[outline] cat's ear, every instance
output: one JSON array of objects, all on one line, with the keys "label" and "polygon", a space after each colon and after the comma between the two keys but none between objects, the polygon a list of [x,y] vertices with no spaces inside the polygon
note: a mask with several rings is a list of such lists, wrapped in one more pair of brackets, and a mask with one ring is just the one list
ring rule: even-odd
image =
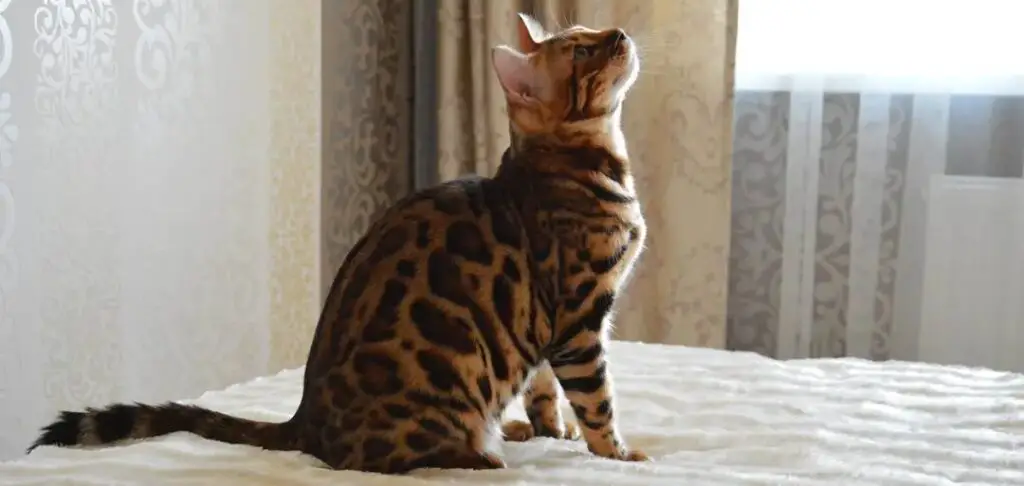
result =
[{"label": "cat's ear", "polygon": [[535,69],[531,63],[528,56],[508,46],[503,45],[492,48],[492,61],[497,77],[509,103],[519,105],[525,105],[536,101],[534,94],[537,82],[537,77]]},{"label": "cat's ear", "polygon": [[548,34],[541,24],[528,14],[522,13],[518,14],[519,19],[517,33],[518,31],[518,46],[520,51],[526,53],[534,52],[539,46],[539,44],[548,38]]}]

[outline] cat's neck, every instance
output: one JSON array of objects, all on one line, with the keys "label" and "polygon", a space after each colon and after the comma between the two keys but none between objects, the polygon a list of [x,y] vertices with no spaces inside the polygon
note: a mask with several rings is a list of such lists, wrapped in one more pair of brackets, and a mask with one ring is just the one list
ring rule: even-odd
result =
[{"label": "cat's neck", "polygon": [[511,127],[511,144],[503,154],[496,178],[517,185],[540,174],[573,173],[580,175],[589,170],[609,177],[608,182],[618,184],[624,194],[635,194],[635,187],[624,136],[618,121],[618,112],[601,117],[564,124],[549,134],[526,134]]},{"label": "cat's neck", "polygon": [[588,145],[602,147],[615,157],[625,162],[629,160],[626,141],[621,126],[621,110],[616,110],[606,115],[565,124],[561,127],[567,138],[571,140],[575,135],[586,140]]},{"label": "cat's neck", "polygon": [[560,124],[552,133],[533,134],[524,132],[516,127],[514,123],[509,123],[510,145],[507,152],[513,159],[527,151],[558,152],[569,152],[585,147],[590,149],[597,148],[604,149],[612,156],[627,164],[629,159],[626,141],[621,126],[621,110],[617,110],[602,116]]}]

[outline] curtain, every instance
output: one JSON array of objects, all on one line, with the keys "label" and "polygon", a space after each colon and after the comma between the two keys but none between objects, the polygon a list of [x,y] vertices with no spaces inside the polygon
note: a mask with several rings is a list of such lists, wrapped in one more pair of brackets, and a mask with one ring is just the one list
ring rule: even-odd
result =
[{"label": "curtain", "polygon": [[734,144],[728,347],[784,358],[850,356],[872,359],[906,359],[1001,367],[1024,366],[1013,347],[1019,346],[1013,326],[1024,325],[1024,310],[1018,302],[1022,267],[1018,218],[1024,152],[1024,66],[1016,50],[1024,35],[1014,22],[1024,10],[1018,2],[846,1],[742,0],[740,9]]},{"label": "curtain", "polygon": [[[324,33],[323,62],[323,141],[322,236],[321,295],[325,298],[330,285],[349,250],[379,214],[411,189],[412,112],[413,52],[412,35],[414,2],[402,0],[322,0]],[[308,322],[307,335],[311,337],[316,323],[316,317]],[[304,346],[299,353],[303,363],[308,349]]]},{"label": "curtain", "polygon": [[325,292],[347,250],[380,210],[410,189],[411,3],[398,0],[131,0],[0,0],[0,431],[0,460],[20,455],[42,425],[60,409],[76,409],[119,401],[157,402],[188,397],[304,362]]},{"label": "curtain", "polygon": [[642,50],[642,73],[624,107],[624,129],[636,170],[637,185],[649,225],[649,244],[630,283],[616,319],[615,338],[710,347],[724,347],[729,234],[732,90],[736,0],[580,0],[576,1],[440,0],[437,23],[437,136],[436,179],[446,180],[466,174],[492,174],[508,141],[508,124],[504,101],[490,64],[490,47],[502,43],[514,45],[515,12],[530,12],[551,30],[577,23],[597,28],[620,26],[634,34]]}]

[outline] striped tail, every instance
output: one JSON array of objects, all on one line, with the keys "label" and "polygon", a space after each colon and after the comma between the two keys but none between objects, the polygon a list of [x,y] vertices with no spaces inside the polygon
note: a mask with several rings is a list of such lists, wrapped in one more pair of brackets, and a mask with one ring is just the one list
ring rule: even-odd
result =
[{"label": "striped tail", "polygon": [[62,411],[57,420],[43,428],[38,439],[29,447],[27,452],[44,445],[65,446],[83,445],[92,446],[115,443],[123,440],[155,437],[177,432],[190,432],[205,438],[226,443],[250,445],[272,450],[297,450],[298,446],[295,430],[291,422],[277,423],[260,422],[235,417],[199,407],[172,403],[156,406],[137,404],[117,404],[101,409],[88,408],[83,412]]}]

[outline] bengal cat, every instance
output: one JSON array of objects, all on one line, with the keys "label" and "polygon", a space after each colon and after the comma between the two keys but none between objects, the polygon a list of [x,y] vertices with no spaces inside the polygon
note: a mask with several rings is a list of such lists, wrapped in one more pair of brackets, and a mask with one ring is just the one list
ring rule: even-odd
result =
[{"label": "bengal cat", "polygon": [[[256,422],[189,405],[114,404],[106,408],[64,413],[31,445],[96,445],[186,431],[217,441],[308,453],[335,469],[399,474],[422,468],[493,469],[507,467],[495,450],[503,432],[508,440],[526,440],[536,435],[573,438],[577,429],[564,423],[557,405],[559,383],[575,414],[583,438],[592,454],[618,460],[643,461],[647,455],[625,444],[615,422],[615,404],[606,353],[612,307],[644,244],[645,228],[620,127],[621,105],[638,74],[639,62],[632,40],[620,29],[597,31],[577,25],[551,36],[528,16],[520,15],[517,49],[501,45],[492,50],[492,64],[507,101],[512,141],[494,178],[475,177],[448,182],[411,194],[387,210],[349,252],[332,285],[313,339],[305,371],[303,397],[293,417],[285,423]],[[523,392],[530,421],[499,425],[503,410]]]}]

